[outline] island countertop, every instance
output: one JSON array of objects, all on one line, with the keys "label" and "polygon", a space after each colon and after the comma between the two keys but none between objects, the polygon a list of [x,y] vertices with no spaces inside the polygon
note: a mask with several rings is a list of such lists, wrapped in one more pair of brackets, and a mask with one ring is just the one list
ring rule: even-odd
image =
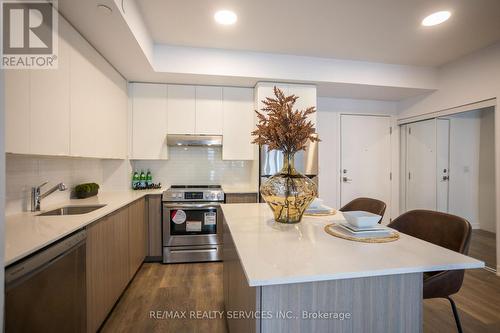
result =
[{"label": "island countertop", "polygon": [[478,260],[401,233],[399,240],[388,243],[362,243],[337,238],[324,232],[324,226],[343,219],[342,213],[338,212],[330,217],[306,217],[298,224],[286,225],[274,222],[272,213],[267,204],[227,204],[222,206],[225,224],[229,229],[232,238],[249,286],[260,286],[367,277],[411,273],[447,270],[482,268],[484,263]]}]

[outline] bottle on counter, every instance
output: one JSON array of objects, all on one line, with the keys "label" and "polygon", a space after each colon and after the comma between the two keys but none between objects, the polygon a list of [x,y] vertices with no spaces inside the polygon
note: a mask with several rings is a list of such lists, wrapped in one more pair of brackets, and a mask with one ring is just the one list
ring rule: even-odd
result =
[{"label": "bottle on counter", "polygon": [[132,181],[132,189],[136,189],[138,186],[140,182],[140,177],[138,172],[136,171],[133,172]]},{"label": "bottle on counter", "polygon": [[146,185],[146,173],[145,175],[144,170],[141,170],[140,177],[140,185],[143,189]]},{"label": "bottle on counter", "polygon": [[150,170],[148,168],[146,176],[146,186],[148,187],[152,185],[153,183],[152,174]]}]

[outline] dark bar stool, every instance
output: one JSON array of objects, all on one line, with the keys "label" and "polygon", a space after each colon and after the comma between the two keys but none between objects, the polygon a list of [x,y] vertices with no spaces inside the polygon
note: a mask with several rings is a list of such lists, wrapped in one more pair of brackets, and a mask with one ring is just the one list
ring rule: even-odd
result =
[{"label": "dark bar stool", "polygon": [[[468,221],[460,217],[453,215],[439,212],[423,210],[414,210],[403,214],[394,220],[389,226],[401,232],[460,253],[467,255],[471,236],[471,226]],[[424,273],[423,282],[423,299],[438,298],[446,298],[450,302],[454,316],[458,332],[462,333],[462,329],[459,315],[454,301],[450,296],[458,292],[462,285],[464,277],[464,270],[454,270],[450,271],[444,271]]]},{"label": "dark bar stool", "polygon": [[363,198],[357,198],[351,201],[338,210],[342,212],[351,211],[364,211],[375,214],[382,216],[379,222],[380,224],[382,220],[386,209],[386,204],[382,201],[375,199],[371,198],[367,198],[361,197]]}]

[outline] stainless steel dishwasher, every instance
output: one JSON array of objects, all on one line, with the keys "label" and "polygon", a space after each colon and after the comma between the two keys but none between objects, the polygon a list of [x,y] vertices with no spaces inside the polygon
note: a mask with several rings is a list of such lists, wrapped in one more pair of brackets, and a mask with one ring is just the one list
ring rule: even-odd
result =
[{"label": "stainless steel dishwasher", "polygon": [[85,255],[86,247],[86,231],[82,230],[67,237],[25,259],[6,268],[5,275],[6,290],[5,299],[5,332],[86,332],[86,259]]}]

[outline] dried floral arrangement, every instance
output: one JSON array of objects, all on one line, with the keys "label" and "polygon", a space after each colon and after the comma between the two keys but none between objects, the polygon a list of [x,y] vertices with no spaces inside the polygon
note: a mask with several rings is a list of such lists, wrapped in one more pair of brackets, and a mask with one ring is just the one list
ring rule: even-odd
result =
[{"label": "dried floral arrangement", "polygon": [[262,102],[265,106],[260,112],[256,110],[258,120],[257,129],[250,134],[255,137],[252,143],[260,145],[268,145],[270,150],[279,150],[286,154],[292,155],[301,150],[306,150],[306,145],[308,140],[315,141],[320,141],[315,132],[314,126],[310,120],[308,120],[308,116],[316,112],[315,107],[310,107],[303,110],[294,110],[293,108],[296,102],[299,97],[294,95],[285,96],[282,90],[274,86],[274,92],[275,98],[266,97]]}]

